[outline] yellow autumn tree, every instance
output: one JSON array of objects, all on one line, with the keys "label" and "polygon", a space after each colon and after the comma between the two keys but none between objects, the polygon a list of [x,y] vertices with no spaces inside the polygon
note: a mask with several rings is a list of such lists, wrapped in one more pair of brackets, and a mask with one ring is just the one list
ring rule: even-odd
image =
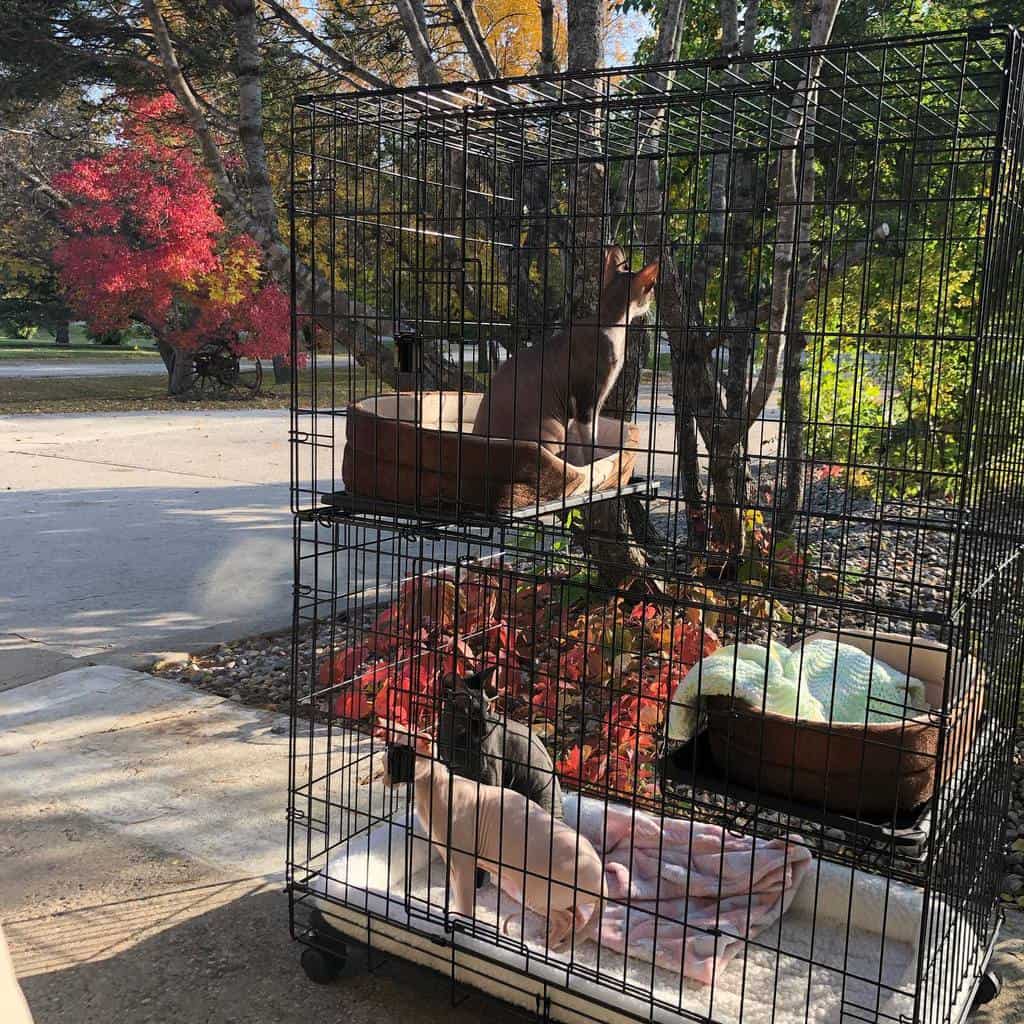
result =
[{"label": "yellow autumn tree", "polygon": [[[537,0],[477,0],[476,10],[486,39],[501,75],[514,76],[536,71],[541,47],[541,25],[540,8]],[[567,35],[563,5],[556,3],[555,16],[555,49],[560,63],[564,65]]]}]

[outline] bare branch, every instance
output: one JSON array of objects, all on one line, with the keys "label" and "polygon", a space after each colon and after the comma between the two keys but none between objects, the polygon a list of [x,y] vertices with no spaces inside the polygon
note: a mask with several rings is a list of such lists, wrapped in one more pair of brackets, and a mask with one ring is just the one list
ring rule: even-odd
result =
[{"label": "bare branch", "polygon": [[[762,364],[749,401],[748,414],[764,409],[776,383],[780,356],[786,334],[791,328],[790,292],[798,240],[797,150],[807,122],[808,111],[816,109],[818,80],[823,60],[822,54],[813,54],[807,58],[807,72],[795,90],[781,135],[778,181],[777,228],[773,259],[771,308]],[[822,0],[814,12],[811,31],[811,44],[816,47],[824,45],[830,37],[840,0]]]},{"label": "bare branch", "polygon": [[426,23],[421,0],[396,0],[396,6],[416,64],[420,83],[434,85],[443,83],[443,76],[432,54],[429,40],[426,31]]},{"label": "bare branch", "polygon": [[473,0],[447,0],[447,5],[459,34],[462,39],[475,71],[479,78],[486,80],[499,78],[499,71],[485,40],[475,9]]},{"label": "bare branch", "polygon": [[363,68],[311,31],[286,8],[275,0],[262,0],[272,10],[277,18],[308,43],[323,54],[336,66],[341,70],[356,77],[371,86],[379,88],[387,87],[389,83],[372,72]]},{"label": "bare branch", "polygon": [[813,299],[833,280],[840,279],[851,269],[865,261],[871,242],[884,242],[890,234],[890,225],[886,222],[882,222],[872,232],[869,240],[857,242],[845,248],[843,255],[832,263],[826,263],[823,259],[819,260],[814,270],[801,279],[801,285],[795,301],[802,306]]},{"label": "bare branch", "polygon": [[27,183],[33,186],[33,191],[35,195],[43,197],[55,206],[64,209],[70,208],[72,202],[58,190],[53,187],[46,179],[18,162],[3,160],[8,166]]}]

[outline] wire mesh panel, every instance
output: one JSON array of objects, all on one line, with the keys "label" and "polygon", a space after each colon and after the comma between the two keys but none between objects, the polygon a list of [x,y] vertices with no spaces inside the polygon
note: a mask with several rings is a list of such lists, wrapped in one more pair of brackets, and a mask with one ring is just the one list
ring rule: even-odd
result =
[{"label": "wire mesh panel", "polygon": [[1024,182],[1024,51],[1015,32],[989,29],[798,52],[551,77],[297,99],[292,120],[294,351],[311,363],[311,387],[295,385],[292,416],[296,591],[289,871],[296,927],[311,942],[335,928],[562,1019],[601,1019],[608,1009],[633,1019],[959,1021],[968,1012],[998,932],[997,882],[1021,675]]}]

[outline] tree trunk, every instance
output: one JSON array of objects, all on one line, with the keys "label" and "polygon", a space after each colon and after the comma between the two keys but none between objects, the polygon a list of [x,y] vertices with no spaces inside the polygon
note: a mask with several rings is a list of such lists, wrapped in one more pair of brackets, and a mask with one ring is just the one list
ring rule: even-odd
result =
[{"label": "tree trunk", "polygon": [[262,97],[262,62],[255,0],[225,0],[225,5],[234,18],[236,47],[235,72],[238,85],[238,133],[245,159],[246,177],[253,214],[264,230],[272,246],[285,248],[279,231],[277,206],[270,176],[263,136]]},{"label": "tree trunk", "polygon": [[583,506],[584,525],[579,537],[581,545],[592,559],[600,580],[604,585],[616,589],[636,579],[648,567],[648,560],[645,552],[634,536],[626,498],[618,497]]},{"label": "tree trunk", "polygon": [[191,376],[192,360],[190,354],[182,352],[161,339],[157,337],[157,348],[168,374],[168,396],[173,397],[181,397],[187,395],[191,388]]},{"label": "tree trunk", "polygon": [[[569,180],[568,207],[574,235],[566,240],[571,256],[565,275],[567,291],[565,310],[568,323],[593,313],[597,308],[603,259],[606,169],[602,163],[594,161],[575,168]],[[616,498],[585,505],[580,542],[591,557],[603,583],[616,588],[633,578],[647,567],[647,557],[634,538],[623,498]],[[604,0],[569,0],[568,7],[568,68],[570,72],[596,69],[603,64],[604,32]],[[620,386],[616,403],[635,409],[636,392]],[[596,138],[600,133],[600,127],[595,116],[590,128]],[[623,414],[613,405],[607,411]]]},{"label": "tree trunk", "polygon": [[592,70],[603,65],[604,35],[604,0],[567,0],[568,58],[568,68],[569,72]]},{"label": "tree trunk", "polygon": [[539,68],[540,74],[553,74],[557,69],[556,65],[554,19],[554,0],[539,0],[541,24],[541,46]]},{"label": "tree trunk", "polygon": [[784,358],[782,389],[782,422],[780,426],[780,445],[784,445],[783,490],[776,503],[776,512],[773,523],[773,536],[785,536],[791,534],[798,510],[802,507],[806,482],[806,470],[804,454],[804,415],[800,377],[803,355],[807,342],[806,335],[801,331],[796,331],[790,339]]},{"label": "tree trunk", "polygon": [[482,80],[496,79],[500,76],[488,49],[473,4],[473,0],[447,0],[447,6],[454,24],[462,40],[478,78]]},{"label": "tree trunk", "polygon": [[417,67],[418,76],[421,83],[432,85],[441,83],[443,79],[431,52],[431,46],[425,30],[425,17],[421,0],[396,0],[396,6]]},{"label": "tree trunk", "polygon": [[58,346],[66,346],[70,344],[70,322],[67,320],[62,320],[56,325],[55,334],[55,344]]},{"label": "tree trunk", "polygon": [[[685,464],[696,448],[691,439],[690,412],[708,451],[708,472],[715,513],[714,529],[718,546],[735,557],[742,553],[744,534],[741,513],[747,490],[746,445],[749,428],[765,411],[777,383],[780,363],[786,363],[786,338],[795,325],[794,291],[799,297],[799,281],[795,273],[798,260],[798,154],[815,107],[822,56],[813,54],[807,58],[806,73],[793,92],[783,126],[777,165],[776,231],[773,243],[771,295],[766,308],[754,308],[749,265],[752,219],[758,193],[768,194],[767,169],[756,166],[744,152],[711,157],[709,171],[709,220],[707,233],[686,281],[672,268],[676,298],[662,319],[669,325],[673,346],[675,406],[680,457],[680,484],[684,492],[695,493],[693,466]],[[746,4],[741,34],[736,0],[719,0],[723,56],[752,52],[757,30],[758,4]],[[840,0],[819,0],[813,10],[811,46],[824,46],[830,35]],[[707,327],[700,299],[717,278],[723,311],[717,318],[731,328],[723,340]],[[729,347],[729,368],[723,383],[712,360],[716,347],[724,342]],[[754,386],[747,385],[753,369],[754,344],[759,335],[764,344]],[[728,137],[715,138],[716,148],[733,151]]]},{"label": "tree trunk", "polygon": [[279,355],[273,357],[272,363],[274,375],[275,384],[284,385],[291,384],[294,373],[292,364],[286,360],[284,356]]}]

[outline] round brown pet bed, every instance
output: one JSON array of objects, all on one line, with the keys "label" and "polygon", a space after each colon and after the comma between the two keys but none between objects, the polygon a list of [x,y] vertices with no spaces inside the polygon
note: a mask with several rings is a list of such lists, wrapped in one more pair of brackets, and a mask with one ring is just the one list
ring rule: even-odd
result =
[{"label": "round brown pet bed", "polygon": [[493,438],[469,433],[483,394],[448,391],[377,395],[352,404],[348,407],[346,441],[342,471],[347,492],[361,497],[412,506],[450,506],[489,512],[522,509],[590,491],[614,490],[630,482],[641,436],[637,425],[609,418],[599,420],[598,445],[594,463],[576,466],[532,441]]},{"label": "round brown pet bed", "polygon": [[931,710],[900,721],[876,724],[801,722],[780,714],[760,711],[724,695],[705,698],[710,749],[718,769],[733,782],[749,788],[814,805],[827,811],[856,814],[889,815],[915,809],[932,797],[939,763],[939,742],[944,683],[948,661],[952,700],[941,763],[942,777],[947,780],[957,771],[972,743],[982,703],[983,673],[976,660],[936,642],[890,633],[812,633],[803,642],[823,638],[853,644],[880,661],[923,682]]}]

